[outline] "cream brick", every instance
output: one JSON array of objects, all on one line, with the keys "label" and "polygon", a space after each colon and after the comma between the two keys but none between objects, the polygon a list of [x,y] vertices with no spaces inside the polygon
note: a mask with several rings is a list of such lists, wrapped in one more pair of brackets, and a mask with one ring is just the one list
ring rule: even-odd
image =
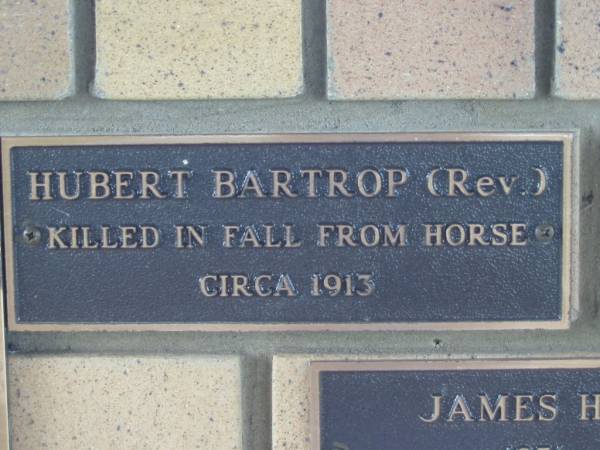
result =
[{"label": "cream brick", "polygon": [[96,59],[95,94],[101,98],[123,99],[265,98],[297,96],[302,90],[301,0],[206,1],[173,0],[167,3],[162,0],[96,0]]},{"label": "cream brick", "polygon": [[73,85],[72,40],[71,32],[69,0],[39,0],[35,1],[15,0],[0,0],[0,100],[48,100],[64,98],[71,93]]},{"label": "cream brick", "polygon": [[558,1],[557,14],[557,42],[555,58],[554,94],[563,98],[576,99],[600,99],[600,0],[590,0],[566,1]]},{"label": "cream brick", "polygon": [[77,355],[73,356],[11,356],[8,367],[12,450],[27,449],[127,449],[241,449],[241,405],[240,364],[238,358],[222,357],[118,357]]},{"label": "cream brick", "polygon": [[327,0],[328,82],[328,96],[333,99],[361,100],[366,99],[418,99],[479,98],[488,99],[531,98],[535,92],[534,37],[534,0],[493,1],[455,0]]},{"label": "cream brick", "polygon": [[272,370],[272,449],[301,450],[310,450],[309,383],[309,366],[310,360],[305,356],[273,357]]}]

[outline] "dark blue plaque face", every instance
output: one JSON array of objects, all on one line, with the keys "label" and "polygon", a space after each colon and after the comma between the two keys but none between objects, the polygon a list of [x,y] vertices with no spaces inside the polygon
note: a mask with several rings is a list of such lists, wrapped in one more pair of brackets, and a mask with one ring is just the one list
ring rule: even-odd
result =
[{"label": "dark blue plaque face", "polygon": [[594,360],[535,361],[355,362],[313,363],[313,433],[311,441],[314,449],[336,450],[597,450],[600,446],[600,361]]},{"label": "dark blue plaque face", "polygon": [[329,135],[120,138],[14,138],[3,140],[5,238],[9,319],[11,329],[295,329],[536,328],[567,326],[571,291],[570,272],[571,170],[570,135]]}]

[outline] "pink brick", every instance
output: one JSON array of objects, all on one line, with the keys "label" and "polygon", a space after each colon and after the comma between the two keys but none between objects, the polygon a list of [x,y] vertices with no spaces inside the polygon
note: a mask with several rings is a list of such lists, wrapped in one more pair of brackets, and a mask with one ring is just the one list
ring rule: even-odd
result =
[{"label": "pink brick", "polygon": [[554,94],[561,97],[573,99],[600,99],[600,1],[596,0],[563,0],[558,2],[557,17],[557,41],[555,59]]},{"label": "pink brick", "polygon": [[453,0],[328,0],[327,7],[328,71],[328,96],[333,99],[410,99],[484,98],[488,99],[529,98],[535,94],[534,36],[534,2],[530,0],[493,1]]}]

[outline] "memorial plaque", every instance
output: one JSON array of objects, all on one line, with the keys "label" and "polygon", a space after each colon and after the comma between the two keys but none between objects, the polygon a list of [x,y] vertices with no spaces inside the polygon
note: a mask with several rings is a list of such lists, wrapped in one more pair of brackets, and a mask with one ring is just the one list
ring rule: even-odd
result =
[{"label": "memorial plaque", "polygon": [[513,360],[475,361],[457,361],[319,362],[311,364],[312,387],[312,448],[316,450],[596,450],[600,447],[600,360],[541,360],[535,361]]},{"label": "memorial plaque", "polygon": [[572,134],[478,134],[376,134],[161,137],[69,137],[7,138],[2,140],[6,289],[10,329],[17,330],[347,330],[567,328],[571,299],[576,299],[572,223],[575,217]]}]

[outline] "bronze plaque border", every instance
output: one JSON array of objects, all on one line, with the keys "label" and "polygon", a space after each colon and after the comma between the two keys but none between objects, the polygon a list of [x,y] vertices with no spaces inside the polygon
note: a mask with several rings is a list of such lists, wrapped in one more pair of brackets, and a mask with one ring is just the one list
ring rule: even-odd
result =
[{"label": "bronze plaque border", "polygon": [[462,359],[448,360],[372,360],[350,361],[346,360],[330,361],[311,361],[309,371],[310,376],[309,389],[310,444],[312,450],[321,450],[320,421],[320,373],[326,371],[348,372],[365,371],[442,371],[495,370],[500,371],[524,369],[542,370],[547,369],[600,369],[600,359],[589,359],[581,358],[543,359],[493,359],[471,360]]},{"label": "bronze plaque border", "polygon": [[[576,134],[572,132],[424,132],[420,133],[321,133],[273,134],[169,136],[72,136],[4,137],[1,141],[4,229],[4,254],[8,327],[9,331],[38,331],[42,332],[65,331],[194,331],[219,332],[294,331],[431,331],[537,329],[567,329],[575,318],[571,311],[577,311],[578,287],[577,271],[578,257],[578,156],[574,149]],[[210,143],[229,144],[252,143],[341,143],[364,142],[447,142],[473,142],[542,141],[563,143],[563,209],[562,318],[556,321],[502,321],[428,322],[350,323],[181,323],[23,323],[17,322],[14,288],[12,209],[10,154],[14,147],[31,146],[67,146],[165,144],[197,144]]]}]

